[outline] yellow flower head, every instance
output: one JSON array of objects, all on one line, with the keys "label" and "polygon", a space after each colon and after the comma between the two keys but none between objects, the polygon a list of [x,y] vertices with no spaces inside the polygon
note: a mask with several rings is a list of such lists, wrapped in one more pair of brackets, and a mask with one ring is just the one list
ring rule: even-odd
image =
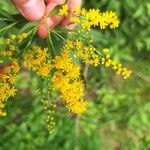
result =
[{"label": "yellow flower head", "polygon": [[59,9],[59,14],[63,16],[67,16],[68,14],[68,5],[66,3],[65,6],[64,4],[60,10]]}]

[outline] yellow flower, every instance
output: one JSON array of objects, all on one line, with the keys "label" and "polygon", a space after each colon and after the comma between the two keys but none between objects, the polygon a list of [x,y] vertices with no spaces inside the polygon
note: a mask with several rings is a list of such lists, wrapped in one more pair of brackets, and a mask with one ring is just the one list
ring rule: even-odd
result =
[{"label": "yellow flower", "polygon": [[9,48],[10,51],[13,51],[17,48],[13,45],[10,45]]},{"label": "yellow flower", "polygon": [[43,77],[47,77],[49,73],[52,68],[52,65],[49,63],[44,63],[40,66],[39,67],[37,74]]},{"label": "yellow flower", "polygon": [[80,7],[76,6],[75,6],[72,11],[72,13],[78,15],[79,14],[81,10]]},{"label": "yellow flower", "polygon": [[68,5],[66,3],[65,6],[64,4],[60,10],[59,9],[59,14],[63,16],[67,16],[68,14]]},{"label": "yellow flower", "polygon": [[19,43],[26,39],[29,35],[29,33],[23,33],[17,36],[17,38]]},{"label": "yellow flower", "polygon": [[101,57],[100,61],[101,59],[101,64],[104,64],[106,68],[107,67],[110,67],[116,71],[118,75],[119,74],[122,75],[124,79],[126,79],[131,75],[132,71],[127,69],[128,68],[122,67],[124,66],[120,63],[118,63],[111,59],[109,53],[108,55],[108,50],[106,49],[104,49],[102,50],[105,56],[106,57]]},{"label": "yellow flower", "polygon": [[15,35],[11,35],[11,39],[14,40],[18,37]]},{"label": "yellow flower", "polygon": [[70,19],[71,22],[76,24],[80,23],[80,21],[79,17],[75,16],[71,16]]},{"label": "yellow flower", "polygon": [[11,39],[6,39],[5,43],[6,45],[10,45],[11,43]]},{"label": "yellow flower", "polygon": [[7,90],[7,94],[10,98],[10,96],[15,96],[15,94],[17,90],[15,89],[14,88],[14,87],[11,88]]},{"label": "yellow flower", "polygon": [[84,44],[81,39],[79,41],[78,39],[74,42],[74,46],[76,50],[76,55],[82,58],[83,60],[86,64],[90,64],[96,66],[100,64],[100,61],[99,56],[96,52],[96,49],[93,47],[84,45]]},{"label": "yellow flower", "polygon": [[87,110],[87,102],[85,100],[82,100],[78,101],[74,101],[68,105],[68,107],[71,112],[75,112],[75,113],[80,115],[81,114]]},{"label": "yellow flower", "polygon": [[13,84],[16,82],[16,75],[12,75],[10,76],[9,77],[9,81],[12,85]]},{"label": "yellow flower", "polygon": [[109,51],[109,49],[108,48],[104,48],[102,49],[103,53],[108,53]]}]

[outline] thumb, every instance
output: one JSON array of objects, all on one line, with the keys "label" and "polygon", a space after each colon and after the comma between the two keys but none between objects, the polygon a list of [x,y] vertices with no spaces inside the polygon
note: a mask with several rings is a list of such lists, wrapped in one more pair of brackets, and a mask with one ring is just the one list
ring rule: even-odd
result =
[{"label": "thumb", "polygon": [[11,1],[14,5],[25,18],[30,21],[37,21],[41,20],[45,13],[46,6],[45,5],[44,0],[11,0]]}]

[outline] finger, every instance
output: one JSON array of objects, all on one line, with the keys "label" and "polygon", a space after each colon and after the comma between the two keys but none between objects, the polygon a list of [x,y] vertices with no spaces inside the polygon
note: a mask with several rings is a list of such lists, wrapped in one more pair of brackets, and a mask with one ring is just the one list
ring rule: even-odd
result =
[{"label": "finger", "polygon": [[69,18],[64,18],[64,19],[61,24],[65,26],[65,25],[69,25],[71,22]]},{"label": "finger", "polygon": [[47,4],[51,3],[54,2],[52,3],[56,3],[60,5],[61,5],[65,3],[65,0],[47,0]]},{"label": "finger", "polygon": [[61,4],[65,3],[65,0],[48,0],[47,2],[46,13],[47,17],[53,9],[58,5],[63,5]]},{"label": "finger", "polygon": [[[53,28],[57,25],[62,21],[64,17],[60,16],[50,16],[52,17],[48,17],[46,20],[46,23],[45,21],[41,21],[43,22],[38,28],[38,34],[40,38],[46,38],[48,35],[48,28]],[[49,16],[50,12],[58,5],[62,5],[65,1],[66,0],[47,0],[46,14],[45,12],[46,16]]]},{"label": "finger", "polygon": [[39,26],[37,32],[40,38],[44,38],[43,39],[47,37],[48,35],[48,26],[53,26],[53,20],[52,22],[51,18],[46,18],[46,20],[43,20]]},{"label": "finger", "polygon": [[82,2],[82,0],[68,0],[68,6],[69,12],[72,12],[73,8],[77,8],[75,7],[80,8],[81,8]]},{"label": "finger", "polygon": [[[82,4],[82,0],[68,0],[68,4],[69,16],[72,14],[74,8],[79,8],[80,9]],[[69,18],[65,18],[62,23],[62,25],[63,25],[67,28],[72,30],[75,29],[76,25],[71,23],[71,22]]]},{"label": "finger", "polygon": [[41,20],[45,13],[46,6],[45,5],[44,0],[11,0],[11,1],[14,5],[25,18],[30,21],[37,21]]},{"label": "finger", "polygon": [[66,26],[67,29],[74,30],[76,27],[76,25],[74,24],[70,24]]},{"label": "finger", "polygon": [[65,18],[61,24],[67,28],[67,29],[74,30],[76,28],[76,24],[71,23],[71,21],[67,18]]},{"label": "finger", "polygon": [[58,25],[63,19],[63,17],[61,16],[51,16],[53,17],[48,17],[47,19],[42,21],[40,26],[38,27],[38,31],[37,32],[40,38],[44,38],[43,39],[47,37],[48,35],[48,29],[51,28],[51,29]]}]

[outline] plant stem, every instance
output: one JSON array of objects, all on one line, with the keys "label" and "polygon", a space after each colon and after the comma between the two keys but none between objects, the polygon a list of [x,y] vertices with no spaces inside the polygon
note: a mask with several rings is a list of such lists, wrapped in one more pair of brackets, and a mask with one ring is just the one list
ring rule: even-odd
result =
[{"label": "plant stem", "polygon": [[[51,46],[52,50],[51,49],[52,58],[54,58],[55,54],[54,46],[52,40],[50,32],[51,31],[48,26],[47,22],[45,23],[48,33],[48,41]],[[45,17],[45,19],[46,19],[46,18]]]},{"label": "plant stem", "polygon": [[75,123],[75,128],[74,141],[74,150],[77,150],[78,140],[79,132],[80,120],[80,116],[76,116]]},{"label": "plant stem", "polygon": [[50,31],[48,29],[48,39],[52,48],[52,52],[51,50],[52,54],[53,59],[55,55],[55,53],[54,46],[51,38]]},{"label": "plant stem", "polygon": [[53,30],[49,30],[54,33],[59,37],[65,41],[66,41],[66,39],[58,33],[55,31]]},{"label": "plant stem", "polygon": [[84,74],[85,79],[87,79],[89,67],[89,64],[86,64],[85,66],[83,76]]},{"label": "plant stem", "polygon": [[[80,118],[82,118],[78,115],[77,114],[75,121],[75,127],[74,140],[74,150],[77,150],[78,141],[77,143],[79,135],[80,123]],[[89,67],[89,64],[86,64],[84,70],[83,74],[85,78],[86,79],[87,79]]]}]

